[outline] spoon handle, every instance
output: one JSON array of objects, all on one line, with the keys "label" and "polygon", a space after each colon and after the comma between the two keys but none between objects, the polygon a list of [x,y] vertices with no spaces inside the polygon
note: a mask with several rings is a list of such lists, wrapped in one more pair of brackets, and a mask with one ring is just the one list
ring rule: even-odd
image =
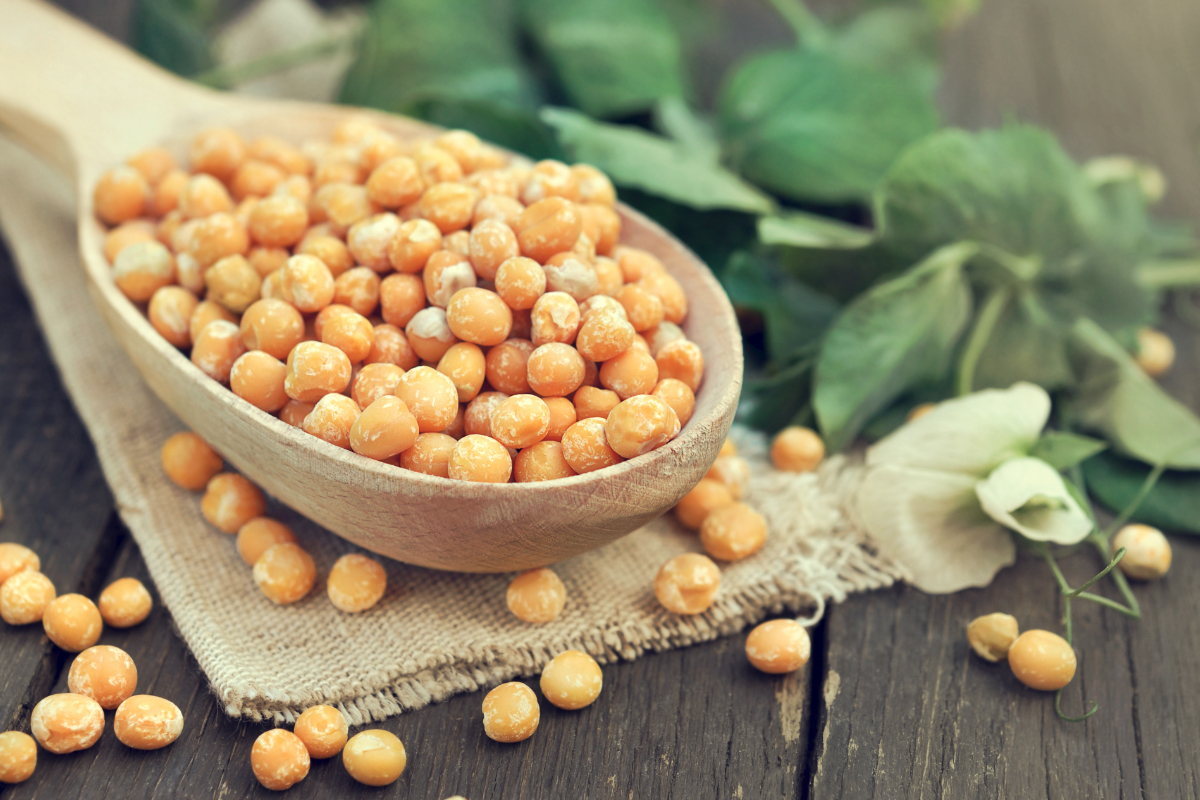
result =
[{"label": "spoon handle", "polygon": [[10,129],[17,139],[82,184],[100,170],[144,147],[157,142],[184,120],[205,115],[222,102],[219,95],[171,75],[64,12],[40,0],[4,0],[0,5],[0,126]]}]

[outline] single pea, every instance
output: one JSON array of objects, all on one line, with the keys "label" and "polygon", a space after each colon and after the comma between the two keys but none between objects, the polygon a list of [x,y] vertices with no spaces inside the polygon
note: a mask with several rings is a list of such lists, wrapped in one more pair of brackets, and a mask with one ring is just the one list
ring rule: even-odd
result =
[{"label": "single pea", "polygon": [[381,282],[379,274],[367,267],[355,267],[336,276],[333,303],[347,306],[364,317],[374,314],[379,305]]},{"label": "single pea", "polygon": [[266,500],[261,490],[242,475],[226,472],[214,476],[208,483],[201,504],[202,513],[208,522],[223,532],[232,534],[252,518],[262,516],[266,509]]},{"label": "single pea", "polygon": [[474,226],[469,236],[469,258],[477,274],[481,279],[498,281],[498,270],[505,263],[520,256],[520,251],[516,236],[511,227],[502,221],[494,219],[482,221]]},{"label": "single pea", "polygon": [[98,741],[103,732],[105,724],[104,710],[94,699],[77,694],[51,694],[37,703],[32,712],[30,722],[31,734],[43,748],[54,754],[66,754],[89,748]]},{"label": "single pea", "polygon": [[577,241],[582,230],[582,218],[578,208],[573,202],[562,197],[547,197],[533,202],[522,212],[515,229],[522,254],[542,264],[556,253],[567,251]]},{"label": "single pea", "polygon": [[248,154],[246,144],[240,134],[230,128],[218,127],[203,130],[193,138],[189,152],[189,160],[193,171],[210,174],[223,182],[230,181]]},{"label": "single pea", "polygon": [[420,359],[408,339],[405,332],[394,325],[384,323],[376,325],[374,329],[374,340],[371,351],[364,360],[364,365],[383,363],[395,365],[404,370],[412,369],[420,363]]},{"label": "single pea", "polygon": [[1172,550],[1168,541],[1161,531],[1150,526],[1139,524],[1131,524],[1123,527],[1114,538],[1111,546],[1113,553],[1122,548],[1126,548],[1126,553],[1118,565],[1123,572],[1131,578],[1139,580],[1152,580],[1162,577],[1169,570],[1172,559]]},{"label": "single pea", "polygon": [[213,476],[223,468],[223,461],[211,446],[196,434],[189,432],[180,432],[169,437],[162,447],[161,456],[162,467],[169,478],[180,487],[194,491],[204,489]]},{"label": "single pea", "polygon": [[390,262],[397,272],[412,274],[421,272],[425,267],[430,257],[436,252],[442,249],[442,233],[436,225],[425,219],[413,219],[402,223],[389,245],[388,252]]},{"label": "single pea", "polygon": [[[215,302],[205,300],[198,303],[189,320],[189,336],[193,346],[199,341],[204,330],[210,325],[218,321],[224,321],[232,323],[237,323],[237,318],[226,309]],[[203,290],[202,282],[199,290]]]},{"label": "single pea", "polygon": [[537,163],[530,172],[521,190],[521,199],[527,204],[532,204],[549,197],[558,197],[573,201],[579,197],[579,183],[577,175],[569,166],[557,160],[547,159]]},{"label": "single pea", "polygon": [[352,399],[340,394],[328,394],[320,399],[304,420],[300,429],[341,449],[351,449],[351,440],[353,427],[361,415],[361,409]]},{"label": "single pea", "polygon": [[247,350],[237,325],[232,322],[219,319],[205,326],[192,348],[191,360],[205,375],[223,384],[228,384],[233,365]]},{"label": "single pea", "polygon": [[123,249],[133,243],[156,240],[156,225],[148,220],[134,219],[123,223],[108,232],[105,236],[103,250],[106,258],[110,264],[114,262],[116,258]]},{"label": "single pea", "polygon": [[126,164],[134,168],[140,172],[149,184],[155,185],[167,174],[178,167],[172,153],[164,147],[151,147],[140,151],[126,159]]},{"label": "single pea", "polygon": [[386,460],[396,457],[413,446],[419,433],[418,422],[403,401],[397,397],[386,395],[376,400],[355,419],[349,432],[349,443],[352,450],[375,460]]},{"label": "single pea", "polygon": [[552,621],[560,615],[566,602],[566,589],[561,580],[553,571],[547,568],[539,568],[522,573],[511,581],[506,592],[506,602],[510,611],[519,619],[526,622],[542,624]]},{"label": "single pea", "polygon": [[652,272],[644,276],[637,284],[659,297],[663,307],[663,320],[679,325],[684,321],[688,308],[687,296],[679,282],[665,271],[659,272]]},{"label": "single pea", "polygon": [[349,384],[352,376],[352,364],[342,349],[321,342],[305,341],[295,345],[287,359],[287,375],[285,379],[285,390],[290,399],[314,403],[326,395],[343,392]]},{"label": "single pea", "polygon": [[346,240],[347,246],[356,263],[379,273],[391,272],[392,266],[389,257],[389,248],[392,240],[400,229],[402,222],[395,214],[384,212],[359,221],[350,227]]},{"label": "single pea", "polygon": [[681,426],[678,418],[668,405],[654,395],[639,395],[624,400],[611,411],[605,420],[605,430],[608,445],[624,458],[632,458],[652,451],[668,443],[679,433]]},{"label": "single pea", "polygon": [[644,333],[652,356],[657,356],[664,346],[672,342],[686,339],[685,334],[679,326],[673,323],[665,321]]},{"label": "single pea", "polygon": [[1137,334],[1137,349],[1135,355],[1135,360],[1145,373],[1153,377],[1157,377],[1165,373],[1170,369],[1174,362],[1176,354],[1173,342],[1165,333],[1149,328],[1141,328]]},{"label": "single pea", "polygon": [[459,439],[453,448],[448,464],[448,477],[455,480],[491,483],[508,483],[512,472],[512,458],[504,445],[489,436],[472,434]]},{"label": "single pea", "polygon": [[41,621],[46,609],[56,596],[56,590],[52,582],[42,573],[30,569],[13,575],[0,586],[0,619],[11,625],[24,625]]},{"label": "single pea", "polygon": [[1025,685],[1036,690],[1055,691],[1067,685],[1074,676],[1077,664],[1076,655],[1070,644],[1056,634],[1042,630],[1031,630],[1023,633],[1014,641],[1008,651],[1007,658],[1014,675]]},{"label": "single pea", "polygon": [[134,302],[148,302],[158,290],[174,283],[176,268],[175,259],[167,248],[157,241],[139,241],[126,246],[116,257],[113,264],[113,280],[124,295]]},{"label": "single pea", "polygon": [[561,442],[545,440],[521,450],[514,461],[513,474],[515,482],[520,483],[554,480],[571,477],[577,474],[563,456]]},{"label": "single pea", "polygon": [[297,718],[294,728],[294,733],[304,744],[311,758],[318,759],[330,758],[341,752],[348,739],[348,722],[339,710],[329,705],[317,705],[307,709]]},{"label": "single pea", "polygon": [[582,385],[586,376],[586,363],[577,350],[569,345],[557,341],[539,345],[530,355],[527,364],[526,375],[530,388],[539,395],[546,397],[564,397],[572,393]]},{"label": "single pea", "polygon": [[313,313],[319,311],[332,302],[335,291],[335,279],[328,267],[323,261],[312,256],[302,255],[293,255],[286,263],[281,272],[280,287],[283,299],[291,304],[298,310],[305,313]]},{"label": "single pea", "polygon": [[589,654],[576,650],[569,650],[555,656],[543,669],[539,683],[542,693],[550,703],[563,710],[577,710],[592,704],[600,694],[603,684],[602,672],[596,661]]},{"label": "single pea", "polygon": [[316,568],[311,556],[296,543],[285,542],[270,546],[253,565],[253,580],[267,598],[280,606],[297,602],[307,595],[314,585],[316,577]]},{"label": "single pea", "polygon": [[348,773],[358,782],[370,786],[386,786],[396,781],[403,772],[407,763],[405,748],[400,739],[388,731],[377,729],[360,732],[349,740],[342,751],[343,763]]},{"label": "single pea", "polygon": [[0,585],[16,574],[25,571],[39,571],[41,565],[39,557],[32,549],[16,543],[4,542],[0,544]]},{"label": "single pea", "polygon": [[1019,635],[1019,627],[1016,619],[1010,615],[1002,613],[993,613],[975,618],[968,626],[966,631],[968,642],[976,654],[987,661],[996,662],[1007,657],[1009,650]]},{"label": "single pea", "polygon": [[685,527],[692,530],[699,530],[705,519],[712,511],[732,503],[734,499],[728,487],[717,481],[706,478],[703,479],[679,501],[674,510],[677,520]]},{"label": "single pea", "polygon": [[539,297],[532,306],[531,315],[531,333],[532,341],[535,346],[556,342],[571,344],[575,339],[581,324],[581,315],[578,304],[571,296],[563,292],[547,292]]},{"label": "single pea", "polygon": [[244,562],[251,566],[273,545],[283,543],[296,543],[296,538],[290,527],[283,523],[266,517],[256,517],[246,522],[238,531],[236,545],[239,554]]},{"label": "single pea", "polygon": [[451,181],[443,181],[434,183],[426,189],[418,202],[418,211],[421,217],[434,223],[444,235],[463,229],[470,224],[475,204],[479,198],[477,190],[467,185]]},{"label": "single pea", "polygon": [[458,339],[487,347],[498,345],[507,339],[512,328],[512,311],[496,292],[476,287],[467,287],[459,290],[452,295],[446,308],[447,322],[452,332]]},{"label": "single pea", "polygon": [[580,474],[594,471],[617,464],[624,460],[608,443],[605,428],[605,420],[597,418],[580,419],[564,433],[561,441],[564,457],[573,470]]},{"label": "single pea", "polygon": [[598,277],[590,262],[572,252],[564,252],[553,256],[544,263],[548,291],[565,292],[580,304],[598,293]]},{"label": "single pea", "polygon": [[438,307],[427,307],[414,314],[403,332],[411,348],[420,359],[436,364],[458,340],[450,328],[445,310]]},{"label": "single pea", "polygon": [[460,290],[477,287],[478,279],[468,259],[464,256],[451,250],[444,249],[432,255],[427,263],[422,276],[427,301],[431,306],[446,309],[452,297]]},{"label": "single pea", "polygon": [[423,179],[415,161],[409,157],[398,155],[382,162],[372,171],[366,182],[369,199],[384,208],[395,209],[418,200],[425,188]]},{"label": "single pea", "polygon": [[9,784],[21,783],[31,777],[36,768],[37,756],[37,748],[34,739],[27,734],[17,731],[0,732],[0,783]]},{"label": "single pea", "polygon": [[694,412],[695,404],[695,396],[692,390],[682,381],[672,378],[660,379],[651,393],[671,408],[675,413],[681,425],[686,425]]},{"label": "single pea", "polygon": [[103,622],[100,612],[91,600],[79,594],[66,594],[56,598],[47,605],[42,616],[43,627],[47,635],[57,646],[69,652],[79,652],[96,644],[103,630]]},{"label": "single pea", "polygon": [[135,695],[123,701],[117,709],[113,721],[114,733],[119,741],[132,749],[143,750],[156,750],[170,745],[181,735],[184,724],[184,717],[180,709],[173,703],[163,698],[150,695]]},{"label": "single pea", "polygon": [[794,426],[783,429],[778,433],[772,443],[771,452],[772,462],[778,470],[793,472],[815,471],[825,456],[825,445],[817,434],[809,428]]},{"label": "single pea", "polygon": [[314,229],[310,229],[310,232],[295,248],[295,254],[312,256],[324,263],[335,279],[344,274],[354,267],[354,259],[345,243],[332,235],[315,235],[311,233]]},{"label": "single pea", "polygon": [[386,572],[379,562],[364,555],[351,553],[344,555],[337,560],[331,569],[327,581],[327,590],[330,600],[339,610],[352,613],[368,610],[376,605],[386,591],[387,577]]},{"label": "single pea", "polygon": [[336,347],[345,353],[351,364],[361,363],[370,353],[374,342],[374,329],[369,320],[349,307],[332,305],[321,311],[322,314],[334,308],[340,309],[325,318],[318,335],[322,342]]},{"label": "single pea", "polygon": [[746,460],[735,455],[718,456],[704,477],[707,479],[715,480],[727,486],[734,500],[741,500],[751,476],[750,466]]},{"label": "single pea", "polygon": [[308,414],[314,409],[316,403],[309,403],[293,400],[289,400],[281,410],[277,413],[280,420],[293,427],[300,428]]},{"label": "single pea", "polygon": [[444,433],[429,432],[419,435],[413,446],[401,454],[401,466],[405,469],[430,475],[449,477],[449,463],[456,441],[453,437]]},{"label": "single pea", "polygon": [[757,552],[765,543],[768,531],[765,518],[746,504],[736,501],[709,512],[701,525],[700,532],[702,544],[710,556],[727,561],[737,561]]},{"label": "single pea", "polygon": [[546,441],[561,442],[563,436],[569,428],[577,422],[578,418],[575,406],[570,399],[563,397],[543,398],[550,412],[550,425],[545,437]]},{"label": "single pea", "polygon": [[190,330],[190,319],[200,301],[193,293],[179,286],[164,286],[155,291],[150,300],[147,315],[152,325],[158,333],[175,347],[186,348],[191,345]]},{"label": "single pea", "polygon": [[250,761],[253,773],[261,785],[273,791],[282,791],[288,789],[308,776],[311,763],[310,755],[302,740],[291,732],[281,729],[273,729],[265,732],[256,739],[252,748]]},{"label": "single pea", "polygon": [[487,350],[485,358],[486,379],[496,391],[509,395],[526,394],[530,392],[527,374],[529,357],[534,352],[534,345],[527,339],[511,338]]},{"label": "single pea", "polygon": [[135,578],[127,577],[117,580],[104,589],[99,596],[98,607],[105,624],[115,628],[122,629],[137,625],[146,619],[153,607],[153,600],[145,585]]},{"label": "single pea", "polygon": [[655,357],[659,379],[678,379],[694,392],[698,390],[703,378],[704,364],[702,352],[696,344],[685,339],[678,339],[662,346]]},{"label": "single pea", "polygon": [[655,577],[653,586],[656,597],[662,606],[673,613],[691,615],[703,613],[711,606],[720,587],[720,572],[716,564],[706,556],[694,553],[686,553],[671,558],[662,565]]},{"label": "single pea", "polygon": [[749,660],[756,669],[769,674],[783,674],[793,672],[804,667],[810,657],[811,643],[808,632],[796,620],[778,619],[763,623],[755,627],[747,638],[745,649]]},{"label": "single pea", "polygon": [[118,224],[139,217],[144,211],[150,195],[150,185],[142,173],[132,167],[120,166],[105,172],[96,184],[93,194],[93,206],[97,215],[101,220],[110,225]]},{"label": "single pea", "polygon": [[615,312],[593,313],[586,316],[576,337],[575,345],[583,357],[594,362],[605,362],[622,354],[632,346],[635,333],[631,324]]},{"label": "single pea", "polygon": [[290,399],[286,393],[287,367],[282,361],[262,351],[252,350],[243,354],[236,360],[231,368],[229,378],[231,391],[257,408],[268,413],[279,411]]},{"label": "single pea", "polygon": [[97,645],[81,651],[72,662],[68,676],[68,687],[71,692],[94,699],[104,710],[114,710],[135,693],[137,681],[137,669],[131,657],[124,651],[116,647],[105,645]]},{"label": "single pea", "polygon": [[401,377],[395,393],[416,418],[420,433],[444,431],[453,421],[458,409],[459,397],[458,390],[449,377],[430,367],[420,366],[408,371]]},{"label": "single pea", "polygon": [[485,732],[489,738],[502,743],[515,743],[527,739],[536,732],[540,719],[540,708],[535,694],[526,684],[518,682],[509,682],[496,687],[487,694],[483,702],[483,723]]},{"label": "single pea", "polygon": [[542,398],[531,394],[521,394],[512,396],[499,405],[493,412],[491,418],[491,431],[494,438],[506,447],[517,449],[531,447],[544,439],[549,430],[550,420],[549,408]]},{"label": "single pea", "polygon": [[614,391],[624,400],[639,395],[650,395],[659,379],[659,372],[655,360],[645,351],[636,347],[631,347],[623,353],[603,363],[600,368],[599,379],[604,388]]}]

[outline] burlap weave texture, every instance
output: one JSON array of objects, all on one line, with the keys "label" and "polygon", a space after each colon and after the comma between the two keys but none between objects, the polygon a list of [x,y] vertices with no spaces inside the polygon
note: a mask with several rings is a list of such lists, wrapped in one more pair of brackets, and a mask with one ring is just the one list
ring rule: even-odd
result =
[{"label": "burlap weave texture", "polygon": [[[144,384],[92,305],[76,250],[73,200],[64,180],[16,146],[0,139],[0,223],[65,384],[91,436],[120,513],[138,543],[158,591],[215,692],[231,715],[285,721],[319,701],[338,705],[354,725],[411,710],[458,693],[537,673],[548,659],[565,648],[585,649],[603,662],[686,645],[732,633],[765,615],[785,609],[819,615],[826,601],[839,601],[849,592],[885,586],[901,576],[898,569],[874,553],[841,513],[842,501],[852,492],[858,468],[832,458],[819,473],[799,476],[775,472],[765,464],[761,441],[744,434],[741,442],[755,469],[745,500],[767,515],[771,534],[761,554],[724,568],[718,601],[709,612],[691,619],[666,613],[653,598],[650,582],[661,563],[680,552],[699,549],[697,538],[664,517],[612,545],[555,566],[569,593],[564,615],[546,626],[531,626],[517,621],[505,608],[504,589],[511,576],[451,575],[385,560],[390,588],[378,607],[357,616],[337,611],[320,586],[300,604],[278,608],[258,592],[230,537],[216,531],[201,518],[198,497],[171,484],[160,471],[158,454],[162,443],[181,424]],[[355,548],[281,506],[270,512],[292,525],[323,576],[338,556]]]}]

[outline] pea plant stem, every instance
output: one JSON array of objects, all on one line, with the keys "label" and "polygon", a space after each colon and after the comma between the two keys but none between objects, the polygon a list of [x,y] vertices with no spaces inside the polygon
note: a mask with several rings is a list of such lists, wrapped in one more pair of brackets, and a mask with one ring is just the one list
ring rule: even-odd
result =
[{"label": "pea plant stem", "polygon": [[961,358],[958,371],[956,392],[959,397],[968,394],[973,390],[975,372],[980,358],[1000,318],[1012,295],[1012,286],[994,286],[989,292],[977,317]]},{"label": "pea plant stem", "polygon": [[1106,540],[1110,538],[1117,531],[1130,519],[1153,489],[1167,466],[1163,463],[1158,463],[1147,476],[1133,499],[1112,522],[1104,529],[1104,536]]}]

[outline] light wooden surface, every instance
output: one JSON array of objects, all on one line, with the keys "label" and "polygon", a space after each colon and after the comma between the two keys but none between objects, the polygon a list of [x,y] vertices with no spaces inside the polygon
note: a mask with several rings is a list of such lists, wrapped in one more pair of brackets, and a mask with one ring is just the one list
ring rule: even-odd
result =
[{"label": "light wooden surface", "polygon": [[[270,132],[291,139],[328,138],[337,122],[363,111],[338,107],[252,99],[208,91],[171,77],[56,10],[33,0],[6,0],[0,11],[0,74],[21,74],[22,80],[0,82],[0,121],[63,168],[73,170],[77,188],[80,246],[93,298],[116,336],[154,392],[193,429],[214,445],[232,464],[274,496],[330,530],[367,549],[416,565],[468,572],[503,572],[551,564],[613,541],[667,510],[704,475],[729,430],[741,386],[742,352],[736,318],[721,287],[703,264],[659,226],[624,206],[622,242],[655,253],[686,290],[691,308],[683,329],[705,354],[706,373],[693,416],[676,440],[658,450],[603,471],[547,483],[494,485],[460,482],[411,472],[367,459],[310,436],[251,406],[208,378],[152,328],[141,311],[116,289],[101,250],[103,230],[92,214],[91,189],[101,172],[144,146],[164,143],[183,158],[190,135],[210,125],[228,125],[251,137]],[[404,139],[432,134],[436,129],[406,118],[372,114],[383,126]]]}]

